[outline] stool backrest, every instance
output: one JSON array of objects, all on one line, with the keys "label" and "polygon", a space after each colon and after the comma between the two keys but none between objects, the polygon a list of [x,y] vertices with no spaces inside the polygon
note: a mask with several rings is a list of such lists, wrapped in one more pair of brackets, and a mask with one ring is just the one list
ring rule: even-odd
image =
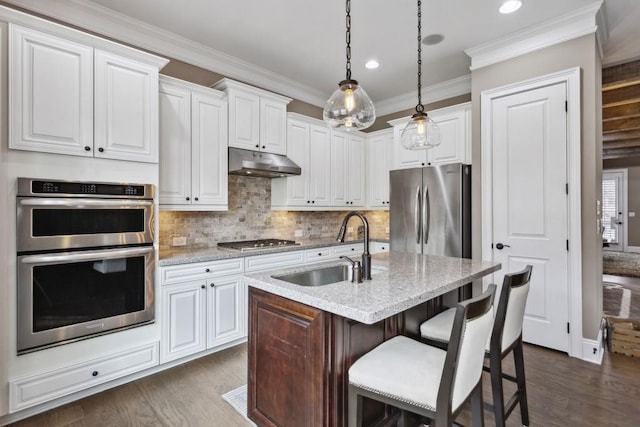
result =
[{"label": "stool backrest", "polygon": [[485,347],[490,334],[493,321],[492,307],[496,286],[491,284],[486,292],[478,297],[461,302],[457,305],[451,334],[437,398],[437,411],[446,410],[450,413],[463,403],[481,379]]},{"label": "stool backrest", "polygon": [[497,349],[501,352],[505,351],[510,348],[521,335],[525,308],[530,286],[530,282],[532,269],[532,265],[527,265],[524,270],[513,273],[505,274],[497,306],[493,329],[491,337],[490,350]]}]

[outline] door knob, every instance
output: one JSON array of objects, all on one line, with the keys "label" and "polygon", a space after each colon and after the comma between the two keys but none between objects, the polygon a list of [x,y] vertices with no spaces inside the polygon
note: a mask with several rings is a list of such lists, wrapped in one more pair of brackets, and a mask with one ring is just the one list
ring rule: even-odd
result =
[{"label": "door knob", "polygon": [[498,243],[497,242],[496,247],[498,250],[502,250],[505,247],[510,247],[510,245],[502,244],[503,243]]}]

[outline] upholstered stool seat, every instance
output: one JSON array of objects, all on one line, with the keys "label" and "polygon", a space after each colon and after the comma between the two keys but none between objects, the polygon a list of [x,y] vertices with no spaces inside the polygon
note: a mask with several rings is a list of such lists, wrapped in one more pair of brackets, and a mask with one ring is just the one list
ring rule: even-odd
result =
[{"label": "upholstered stool seat", "polygon": [[[490,338],[486,345],[486,355],[489,359],[489,370],[491,377],[493,401],[491,408],[494,413],[497,427],[504,427],[506,419],[516,406],[520,405],[522,425],[529,426],[528,407],[526,393],[522,340],[522,326],[527,297],[529,291],[532,266],[528,266],[522,271],[505,275],[503,283],[495,308],[495,319]],[[422,323],[420,327],[420,332],[424,342],[441,348],[446,348],[450,340],[454,321],[455,309],[451,308]],[[513,352],[516,372],[516,376],[506,375],[502,370],[502,360],[509,352]],[[502,379],[506,379],[517,384],[517,390],[505,405],[503,393]]]},{"label": "upholstered stool seat", "polygon": [[369,398],[389,404],[401,410],[404,414],[408,412],[418,414],[436,420],[436,426],[452,426],[453,419],[466,401],[471,401],[473,414],[474,426],[483,426],[481,377],[485,345],[493,323],[492,307],[495,284],[483,296],[460,303],[456,308],[452,325],[451,343],[446,351],[403,336],[397,336],[384,342],[357,360],[349,369],[349,427],[362,426],[362,398]]}]

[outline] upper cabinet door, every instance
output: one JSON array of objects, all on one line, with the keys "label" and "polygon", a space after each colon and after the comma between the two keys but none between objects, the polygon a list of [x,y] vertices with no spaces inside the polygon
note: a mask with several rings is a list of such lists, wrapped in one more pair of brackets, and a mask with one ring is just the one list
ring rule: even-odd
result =
[{"label": "upper cabinet door", "polygon": [[10,44],[9,49],[10,78],[9,91],[10,148],[54,153],[93,156],[93,48],[10,24],[9,29]]},{"label": "upper cabinet door", "polygon": [[228,145],[231,147],[241,148],[255,151],[260,149],[260,97],[254,94],[235,90],[228,90],[229,114],[229,140]]},{"label": "upper cabinet door", "polygon": [[299,206],[303,206],[311,203],[309,192],[309,182],[310,178],[309,161],[309,124],[305,122],[290,119],[287,124],[288,149],[287,154],[290,159],[300,166],[302,172],[300,176],[296,176],[285,178],[278,178],[279,182],[277,184],[283,185],[283,180],[286,180],[287,196],[286,203],[290,205]]},{"label": "upper cabinet door", "polygon": [[313,205],[318,206],[328,206],[331,202],[331,135],[331,131],[326,127],[313,124],[310,127],[308,170],[309,176],[308,182],[309,188],[309,197]]},{"label": "upper cabinet door", "polygon": [[192,161],[193,203],[200,205],[227,205],[227,182],[228,178],[227,139],[227,106],[224,100],[193,92],[192,97],[192,119],[191,123],[192,143]]},{"label": "upper cabinet door", "polygon": [[375,136],[367,137],[366,147],[367,157],[367,206],[370,207],[377,207],[388,208],[389,204],[389,173],[391,162],[391,152],[393,141],[393,131],[388,131],[378,132]]},{"label": "upper cabinet door", "polygon": [[155,67],[100,51],[95,50],[95,156],[113,159],[129,160],[158,163],[158,71]]},{"label": "upper cabinet door", "polygon": [[166,82],[161,82],[159,96],[159,139],[160,143],[159,162],[159,201],[160,205],[168,204],[173,205],[189,204],[191,197],[191,128],[190,124],[191,112],[191,91]]},{"label": "upper cabinet door", "polygon": [[364,137],[350,133],[347,149],[348,164],[345,174],[348,178],[348,196],[350,206],[364,207],[365,203],[365,152]]},{"label": "upper cabinet door", "polygon": [[286,141],[286,104],[280,101],[273,101],[263,97],[260,101],[260,151],[279,154],[286,155],[287,146]]},{"label": "upper cabinet door", "polygon": [[330,160],[331,174],[331,206],[343,206],[348,207],[349,203],[348,194],[348,178],[347,173],[348,151],[347,147],[348,141],[348,135],[345,133],[339,133],[334,131],[331,135],[331,156]]},{"label": "upper cabinet door", "polygon": [[404,123],[394,124],[394,156],[393,169],[403,169],[427,166],[427,152],[424,150],[408,150],[403,147],[401,143],[401,134],[406,125],[406,120]]},{"label": "upper cabinet door", "polygon": [[433,120],[437,123],[440,129],[441,139],[441,143],[439,146],[429,150],[429,163],[433,165],[457,163],[470,163],[470,159],[466,157],[467,146],[469,142],[467,128],[471,124],[467,122],[467,117],[470,111],[469,104],[464,104],[459,107],[449,108],[439,111],[430,112],[429,114]]}]

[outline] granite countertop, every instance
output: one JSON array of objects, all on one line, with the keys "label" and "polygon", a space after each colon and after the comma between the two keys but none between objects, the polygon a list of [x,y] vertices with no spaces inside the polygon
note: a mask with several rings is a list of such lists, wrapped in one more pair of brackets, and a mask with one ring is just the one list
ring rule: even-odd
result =
[{"label": "granite countertop", "polygon": [[372,270],[372,280],[361,283],[353,283],[348,281],[313,287],[306,287],[275,279],[271,276],[300,272],[343,263],[334,261],[314,265],[246,275],[244,277],[248,285],[298,302],[366,324],[372,324],[439,296],[500,269],[501,263],[448,257],[397,252],[390,252],[373,255]]},{"label": "granite countertop", "polygon": [[[346,245],[363,242],[363,240],[345,240],[345,242],[338,242],[334,239],[304,239],[295,241],[301,245],[296,245],[255,250],[243,252],[237,250],[231,249],[220,248],[216,246],[210,247],[197,247],[193,248],[189,247],[181,248],[160,248],[159,262],[159,266],[166,266],[191,263],[213,261],[217,260],[252,256],[276,253],[342,245]],[[370,242],[376,242],[389,243],[388,239],[371,238]]]}]

